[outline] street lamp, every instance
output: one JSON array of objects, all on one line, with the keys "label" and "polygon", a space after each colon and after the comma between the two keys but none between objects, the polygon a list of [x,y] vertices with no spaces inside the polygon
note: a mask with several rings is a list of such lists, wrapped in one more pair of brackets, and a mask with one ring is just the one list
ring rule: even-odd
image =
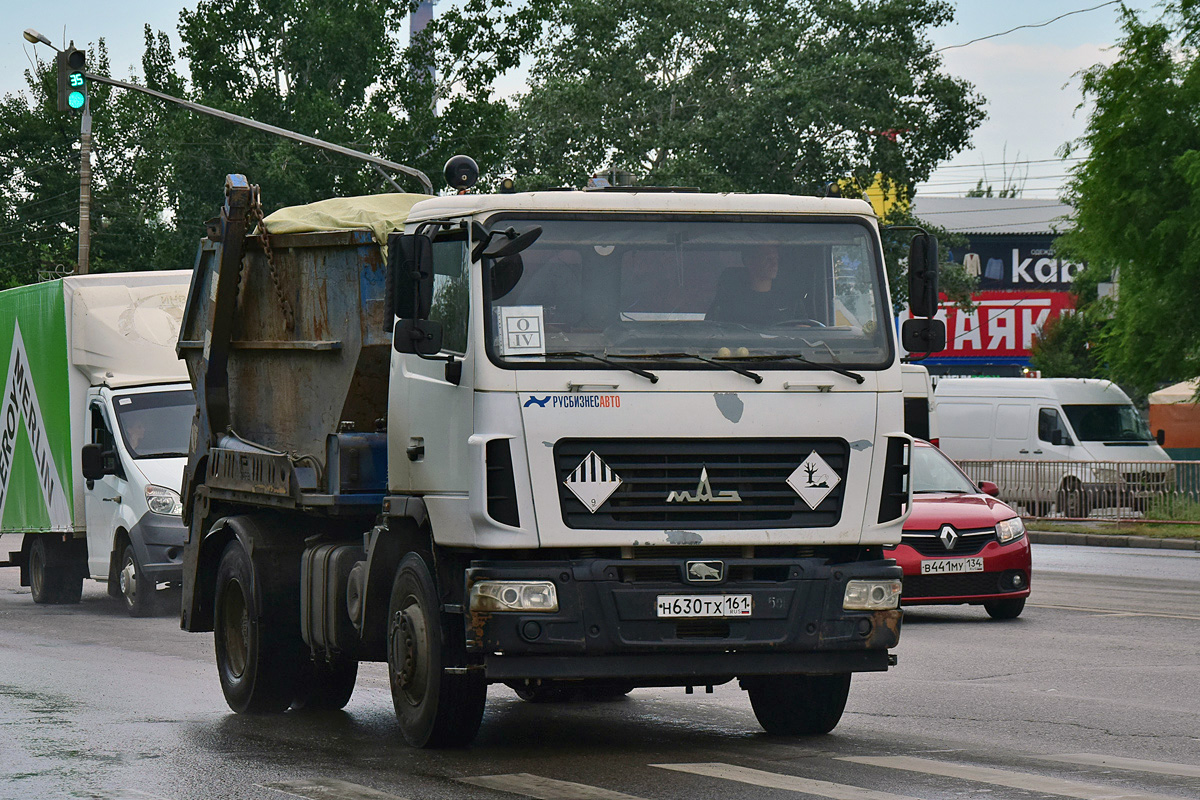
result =
[{"label": "street lamp", "polygon": [[58,48],[54,46],[49,39],[39,32],[32,28],[26,28],[23,33],[24,38],[32,44],[44,44],[58,51]]}]

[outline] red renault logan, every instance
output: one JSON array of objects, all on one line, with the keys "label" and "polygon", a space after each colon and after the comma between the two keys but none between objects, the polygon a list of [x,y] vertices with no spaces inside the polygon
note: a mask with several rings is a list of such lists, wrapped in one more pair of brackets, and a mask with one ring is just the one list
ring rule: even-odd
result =
[{"label": "red renault logan", "polygon": [[997,486],[985,481],[978,487],[947,457],[931,444],[918,440],[912,450],[911,477],[914,498],[913,511],[904,525],[901,544],[884,552],[904,568],[902,604],[981,604],[993,619],[1013,619],[1020,615],[1030,592],[1031,552],[1023,521],[1011,508],[995,497]]}]

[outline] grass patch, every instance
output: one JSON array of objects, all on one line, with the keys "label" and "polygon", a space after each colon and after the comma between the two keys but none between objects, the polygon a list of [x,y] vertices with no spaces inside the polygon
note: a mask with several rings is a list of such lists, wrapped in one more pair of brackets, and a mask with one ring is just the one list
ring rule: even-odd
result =
[{"label": "grass patch", "polygon": [[1178,525],[1159,523],[1123,522],[1119,524],[1103,521],[1080,523],[1042,521],[1029,520],[1026,525],[1033,531],[1144,536],[1156,538],[1166,538],[1200,540],[1200,525]]}]

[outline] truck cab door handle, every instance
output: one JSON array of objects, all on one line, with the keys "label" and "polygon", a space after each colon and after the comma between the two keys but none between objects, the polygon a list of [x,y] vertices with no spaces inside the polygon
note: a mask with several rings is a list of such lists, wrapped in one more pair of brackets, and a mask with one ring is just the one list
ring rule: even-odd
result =
[{"label": "truck cab door handle", "polygon": [[102,498],[102,501],[119,503],[123,500],[121,496],[116,496],[114,497]]}]

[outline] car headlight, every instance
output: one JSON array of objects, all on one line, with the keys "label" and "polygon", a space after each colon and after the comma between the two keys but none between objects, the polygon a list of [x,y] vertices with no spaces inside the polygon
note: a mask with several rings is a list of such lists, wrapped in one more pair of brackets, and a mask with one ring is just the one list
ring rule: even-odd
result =
[{"label": "car headlight", "polygon": [[502,581],[485,580],[475,583],[470,590],[470,611],[508,611],[537,612],[558,612],[557,594],[554,583],[549,581]]},{"label": "car headlight", "polygon": [[145,490],[146,501],[150,511],[157,514],[179,516],[182,512],[182,506],[181,499],[178,493],[170,489],[154,485],[148,485]]},{"label": "car headlight", "polygon": [[865,610],[869,611],[888,610],[898,608],[902,591],[902,584],[900,580],[869,580],[855,579],[847,582],[843,603],[843,610]]},{"label": "car headlight", "polygon": [[1023,521],[1019,516],[998,522],[996,526],[997,535],[1001,543],[1007,543],[1016,540],[1025,534],[1026,530]]}]

